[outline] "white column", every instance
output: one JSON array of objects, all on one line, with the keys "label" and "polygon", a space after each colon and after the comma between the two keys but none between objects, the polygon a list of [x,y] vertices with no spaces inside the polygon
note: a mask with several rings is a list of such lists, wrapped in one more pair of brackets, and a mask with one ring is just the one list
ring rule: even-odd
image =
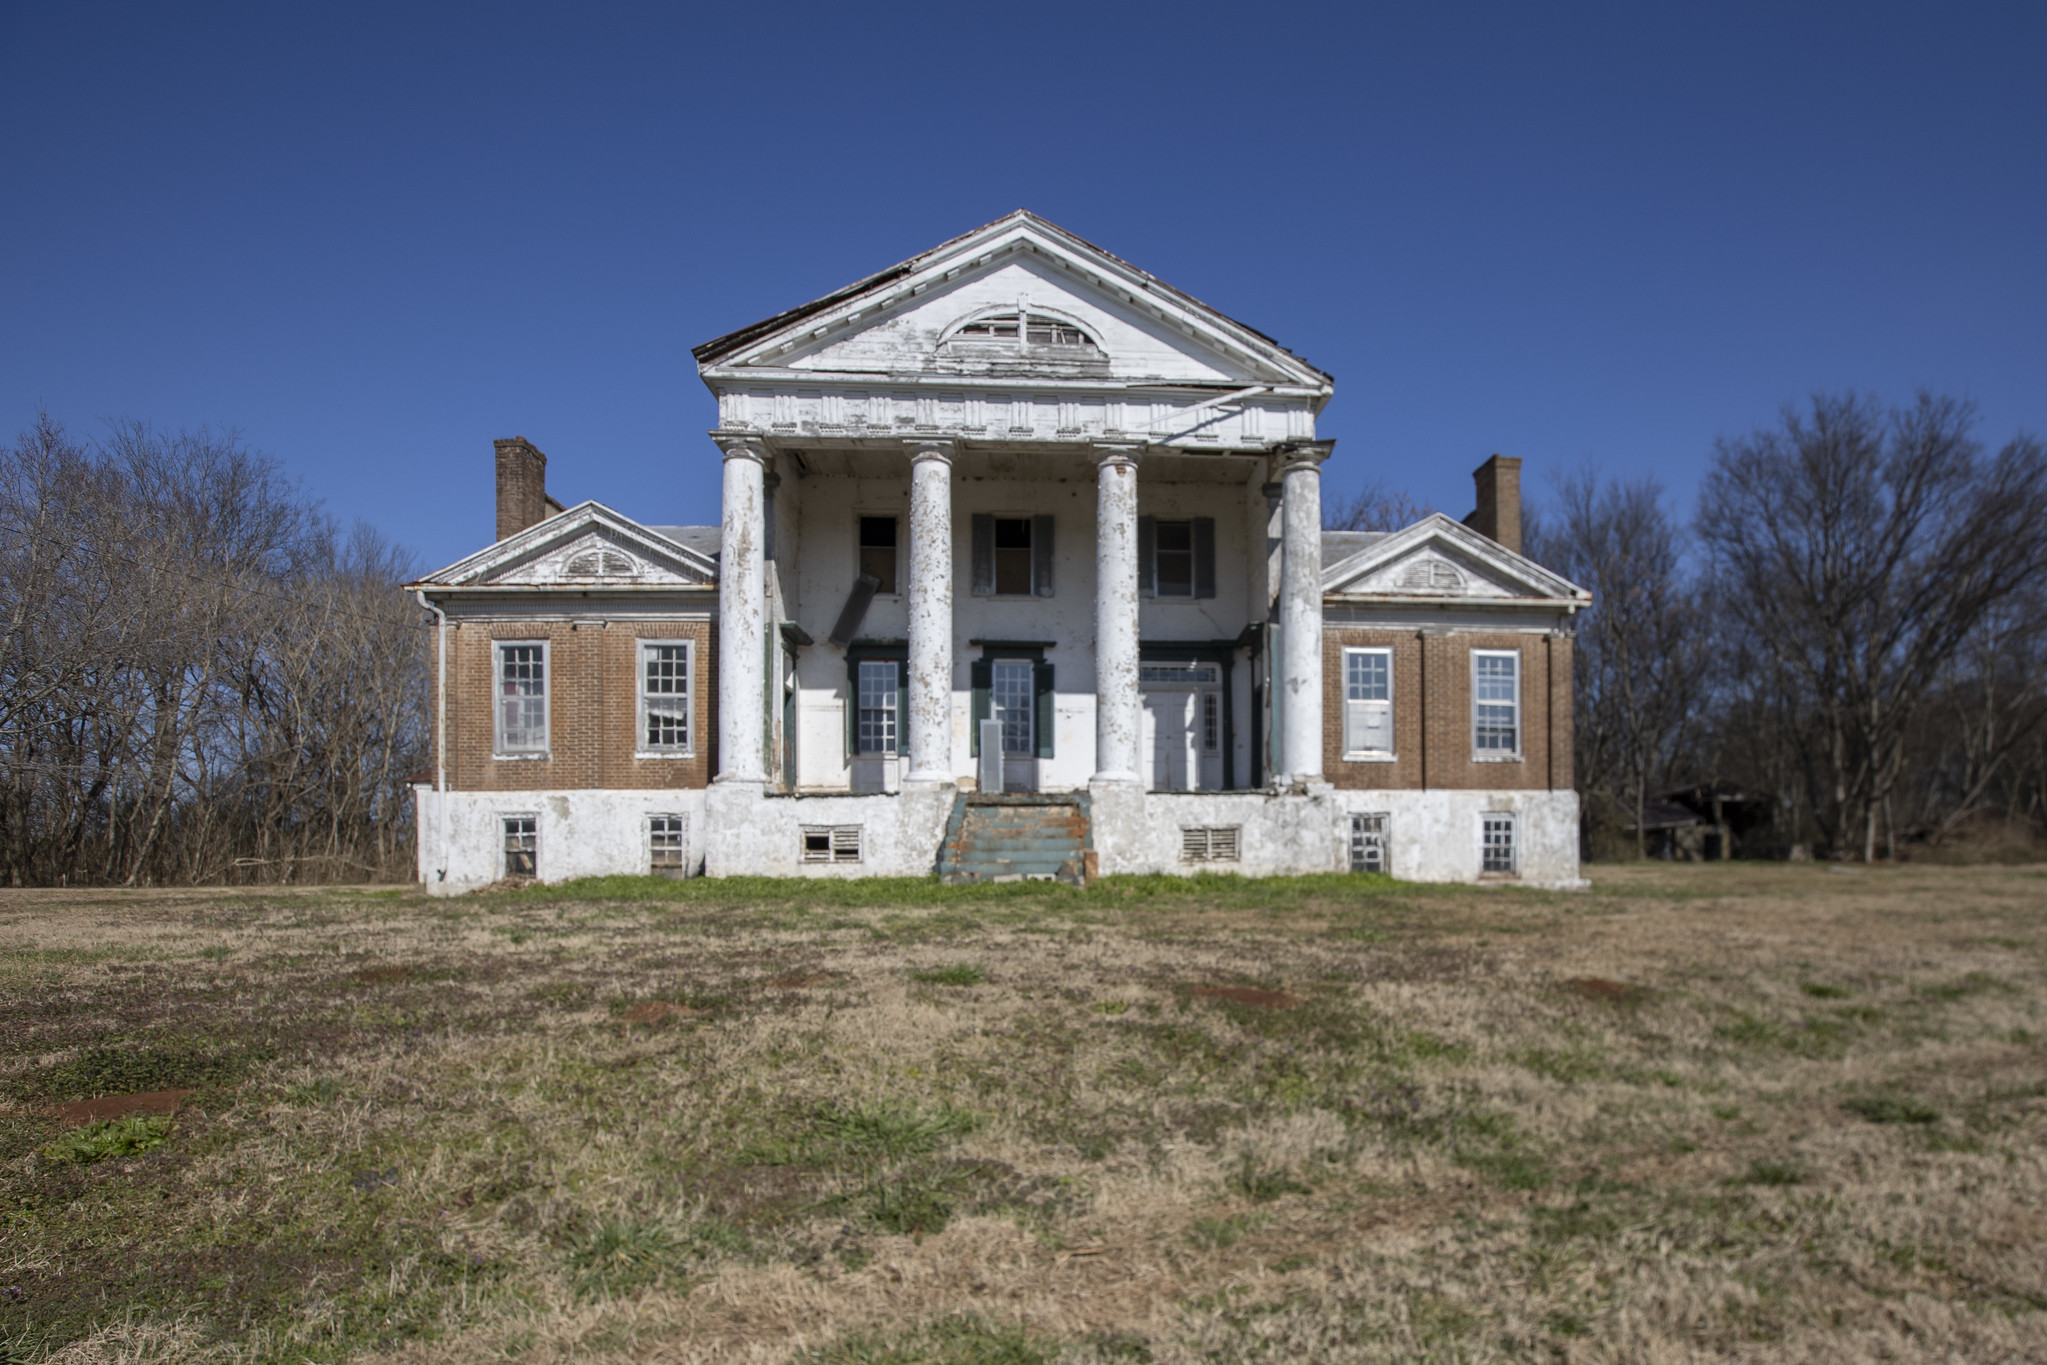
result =
[{"label": "white column", "polygon": [[1137,446],[1097,446],[1096,601],[1095,639],[1097,734],[1096,783],[1140,783],[1139,748],[1140,727],[1137,526]]},{"label": "white column", "polygon": [[764,480],[766,452],[756,441],[744,440],[719,441],[724,451],[723,500],[718,639],[719,763],[718,782],[764,784],[765,662]]},{"label": "white column", "polygon": [[952,785],[956,780],[952,765],[953,621],[953,589],[951,443],[946,441],[911,442],[911,501],[909,522],[908,679],[910,769],[905,782]]},{"label": "white column", "polygon": [[1315,442],[1299,447],[1283,456],[1280,676],[1282,733],[1278,769],[1283,781],[1319,781],[1323,774],[1323,651],[1321,565],[1320,461],[1328,455],[1332,442]]}]

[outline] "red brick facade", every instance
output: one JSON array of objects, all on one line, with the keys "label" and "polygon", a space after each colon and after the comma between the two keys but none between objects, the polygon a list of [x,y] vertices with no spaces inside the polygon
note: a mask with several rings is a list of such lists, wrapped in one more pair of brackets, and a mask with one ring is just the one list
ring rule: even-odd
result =
[{"label": "red brick facade", "polygon": [[[704,787],[716,770],[716,633],[709,621],[615,622],[458,623],[449,622],[448,779],[454,790],[491,791],[551,789],[666,789]],[[547,641],[548,649],[549,752],[543,758],[494,757],[495,641]],[[694,641],[690,754],[685,757],[639,757],[639,640]]]},{"label": "red brick facade", "polygon": [[[1518,633],[1444,632],[1329,627],[1325,631],[1325,777],[1337,787],[1363,789],[1567,790],[1572,786],[1571,642],[1567,637]],[[1388,647],[1392,649],[1394,759],[1347,759],[1344,755],[1344,647]],[[1511,650],[1520,653],[1520,755],[1512,760],[1476,759],[1474,752],[1471,658],[1474,650]]]}]

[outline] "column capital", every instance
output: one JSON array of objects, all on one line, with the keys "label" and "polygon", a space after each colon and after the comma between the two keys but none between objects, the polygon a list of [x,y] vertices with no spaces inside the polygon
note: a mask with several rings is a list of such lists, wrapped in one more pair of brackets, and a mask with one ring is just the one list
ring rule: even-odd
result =
[{"label": "column capital", "polygon": [[710,434],[713,441],[717,444],[726,460],[741,459],[752,460],[766,470],[770,464],[770,456],[762,437],[755,433],[733,433],[713,430]]},{"label": "column capital", "polygon": [[1135,468],[1145,448],[1145,443],[1141,441],[1118,442],[1114,441],[1099,441],[1091,443],[1092,454],[1097,467],[1122,465]]},{"label": "column capital", "polygon": [[904,445],[913,466],[922,462],[935,460],[950,464],[956,453],[955,441],[947,438],[933,438],[914,437],[905,439]]},{"label": "column capital", "polygon": [[1333,452],[1335,440],[1324,440],[1291,442],[1275,448],[1270,457],[1274,475],[1281,476],[1297,469],[1306,468],[1319,471],[1320,466]]}]

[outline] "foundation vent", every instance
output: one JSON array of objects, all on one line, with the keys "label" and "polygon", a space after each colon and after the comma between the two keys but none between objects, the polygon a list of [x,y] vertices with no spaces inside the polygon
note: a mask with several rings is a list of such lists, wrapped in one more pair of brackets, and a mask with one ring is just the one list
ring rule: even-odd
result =
[{"label": "foundation vent", "polygon": [[1240,859],[1240,827],[1182,827],[1182,860],[1186,862],[1234,862]]},{"label": "foundation vent", "polygon": [[802,831],[802,861],[807,864],[844,863],[859,863],[862,859],[862,826],[856,825],[838,826],[805,826]]}]

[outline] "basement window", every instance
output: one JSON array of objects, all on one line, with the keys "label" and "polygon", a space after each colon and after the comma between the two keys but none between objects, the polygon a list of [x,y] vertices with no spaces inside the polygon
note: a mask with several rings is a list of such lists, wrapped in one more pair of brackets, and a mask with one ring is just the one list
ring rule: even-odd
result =
[{"label": "basement window", "polygon": [[839,826],[807,826],[802,829],[802,861],[806,864],[856,864],[861,862],[861,826],[857,825]]},{"label": "basement window", "polygon": [[537,816],[529,814],[505,816],[502,822],[503,848],[503,876],[532,878],[537,875]]},{"label": "basement window", "polygon": [[686,875],[687,818],[680,815],[655,815],[649,818],[649,864],[651,875],[670,878],[680,878]]},{"label": "basement window", "polygon": [[1182,861],[1193,863],[1238,861],[1240,856],[1240,827],[1182,827]]},{"label": "basement window", "polygon": [[1389,828],[1390,816],[1385,813],[1361,813],[1350,816],[1350,869],[1358,873],[1385,873],[1390,871]]},{"label": "basement window", "polygon": [[1512,876],[1518,872],[1518,864],[1515,816],[1508,813],[1487,813],[1482,818],[1482,874]]}]

